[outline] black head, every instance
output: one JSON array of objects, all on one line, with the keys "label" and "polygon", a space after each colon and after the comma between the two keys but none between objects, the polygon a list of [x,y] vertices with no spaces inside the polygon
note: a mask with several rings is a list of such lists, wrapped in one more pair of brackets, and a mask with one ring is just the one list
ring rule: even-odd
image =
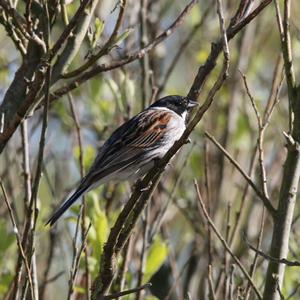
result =
[{"label": "black head", "polygon": [[159,101],[154,102],[150,107],[164,107],[169,109],[175,112],[179,115],[181,116],[199,103],[189,100],[185,97],[176,95],[170,95],[172,96],[167,96],[158,100]]}]

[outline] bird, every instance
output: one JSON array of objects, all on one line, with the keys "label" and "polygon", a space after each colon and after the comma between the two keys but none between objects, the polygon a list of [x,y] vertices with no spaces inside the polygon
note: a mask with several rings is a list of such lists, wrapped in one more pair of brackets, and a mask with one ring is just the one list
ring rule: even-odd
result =
[{"label": "bird", "polygon": [[175,95],[169,95],[158,100],[123,124],[114,131],[99,150],[97,155],[88,172],[82,179],[72,195],[55,211],[46,224],[52,226],[64,213],[70,206],[84,194],[102,184],[112,181],[118,182],[128,180],[136,180],[141,178],[153,167],[156,160],[162,158],[173,145],[182,135],[186,127],[187,117],[193,107],[195,107],[198,103],[183,96]]}]

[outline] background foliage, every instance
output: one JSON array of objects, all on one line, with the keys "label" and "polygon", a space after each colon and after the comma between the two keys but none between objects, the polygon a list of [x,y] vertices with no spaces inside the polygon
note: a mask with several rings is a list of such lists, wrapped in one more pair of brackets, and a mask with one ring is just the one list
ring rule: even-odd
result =
[{"label": "background foliage", "polygon": [[[255,299],[254,293],[248,291],[248,282],[219,240],[208,228],[207,221],[201,213],[193,180],[197,180],[205,203],[212,219],[228,244],[247,270],[251,270],[253,263],[257,258],[253,281],[259,289],[263,288],[268,261],[251,250],[246,241],[267,252],[271,243],[273,224],[269,214],[263,212],[263,204],[238,171],[205,135],[206,131],[214,136],[260,187],[260,168],[256,146],[259,132],[255,113],[240,72],[244,74],[258,110],[262,116],[272,101],[276,103],[264,135],[263,146],[265,167],[269,197],[275,206],[278,197],[286,151],[283,131],[288,131],[288,111],[287,88],[283,77],[283,62],[274,6],[270,5],[230,42],[230,63],[229,76],[209,110],[192,134],[191,143],[184,146],[171,162],[118,261],[119,270],[124,269],[112,286],[111,292],[134,288],[150,281],[153,285],[145,291],[124,297],[124,299],[202,299],[215,299],[242,299]],[[82,251],[75,279],[70,281],[70,271],[82,242],[80,227],[76,242],[74,238],[80,204],[74,205],[53,229],[43,226],[53,210],[72,190],[80,179],[92,163],[97,150],[117,127],[157,98],[171,94],[186,95],[199,67],[210,53],[211,42],[220,36],[219,23],[214,3],[199,1],[179,28],[166,40],[151,50],[144,60],[147,74],[143,73],[143,65],[138,60],[114,70],[102,73],[83,84],[69,94],[52,103],[49,110],[45,150],[37,204],[38,212],[35,239],[36,267],[40,299],[85,299],[87,282],[92,283],[98,274],[101,255],[110,230],[131,193],[131,184],[126,182],[101,186],[86,195],[86,224],[91,224],[87,237],[86,251]],[[26,217],[24,206],[24,187],[21,128],[18,128],[0,157],[0,175],[11,203],[20,232]],[[115,1],[100,1],[95,10],[88,34],[68,69],[72,70],[81,65],[89,54],[101,47],[111,34],[120,9]],[[0,223],[0,298],[7,298],[15,276],[18,250],[13,227],[1,192]],[[135,1],[128,1],[120,32],[109,54],[100,59],[104,62],[121,57],[131,49],[137,49],[144,42],[140,38],[140,5]],[[178,16],[185,6],[183,1],[149,1],[146,22],[146,40],[151,41]],[[4,96],[21,61],[20,55],[2,25],[0,29],[0,97]],[[32,178],[37,163],[43,113],[40,109],[27,119],[30,173]],[[290,19],[295,73],[299,75],[300,44],[299,40],[300,20],[300,5],[293,0]],[[289,267],[286,271],[282,293],[289,299],[298,299],[300,282],[299,267]],[[300,258],[299,245],[300,208],[298,204],[294,216],[289,248],[289,260]],[[205,84],[200,99],[200,104],[213,85],[221,66],[217,66]],[[226,25],[236,8],[236,0],[223,2]],[[59,13],[52,31],[51,41],[65,26]],[[77,1],[72,1],[65,8],[70,18],[78,7]],[[17,11],[24,14],[25,4],[20,0]],[[168,78],[167,73],[171,64],[173,68]],[[81,136],[82,148],[79,144],[78,131]],[[173,60],[179,50],[180,57]],[[86,272],[88,265],[89,277]]]}]

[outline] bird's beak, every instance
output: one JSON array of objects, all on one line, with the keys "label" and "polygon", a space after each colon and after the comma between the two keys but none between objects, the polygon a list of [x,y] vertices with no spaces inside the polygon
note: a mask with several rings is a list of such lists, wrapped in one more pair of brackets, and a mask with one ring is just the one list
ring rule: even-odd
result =
[{"label": "bird's beak", "polygon": [[199,105],[199,103],[195,101],[189,100],[187,102],[187,108],[190,109],[198,105]]}]

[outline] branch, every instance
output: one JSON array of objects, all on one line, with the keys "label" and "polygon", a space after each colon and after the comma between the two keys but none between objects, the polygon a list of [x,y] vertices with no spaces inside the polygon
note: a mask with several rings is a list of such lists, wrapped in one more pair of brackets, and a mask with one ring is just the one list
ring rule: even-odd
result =
[{"label": "branch", "polygon": [[78,20],[80,19],[83,14],[85,9],[89,4],[93,2],[93,0],[83,0],[80,5],[76,12],[65,29],[60,36],[50,51],[49,56],[51,58],[52,58],[56,55],[72,32],[72,31],[76,26],[78,24]]},{"label": "branch", "polygon": [[[287,257],[289,249],[289,239],[296,200],[300,176],[300,98],[300,88],[295,86],[292,62],[289,27],[290,7],[290,0],[284,0],[284,22],[282,27],[279,21],[279,28],[282,44],[282,53],[284,61],[289,101],[289,127],[290,131],[288,136],[287,155],[284,165],[278,203],[278,214],[274,222],[273,234],[270,252],[270,256],[280,259]],[[285,265],[273,261],[269,261],[264,292],[264,299],[278,299],[278,290],[280,291],[283,282],[285,271]],[[280,20],[280,16],[278,3],[275,0],[278,21]],[[282,38],[282,28],[283,32],[284,41]]]},{"label": "branch", "polygon": [[[226,77],[228,69],[229,61],[226,60],[227,55],[224,55],[224,60],[223,67],[213,87],[210,91],[203,105],[198,110],[194,117],[191,121],[180,139],[176,141],[163,158],[155,164],[155,165],[141,181],[136,187],[134,192],[120,214],[115,224],[110,233],[108,240],[104,247],[101,259],[100,273],[94,283],[94,286],[92,292],[92,299],[96,299],[100,295],[104,295],[109,288],[112,282],[116,268],[115,261],[118,254],[126,242],[140,214],[152,195],[157,185],[166,166],[170,160],[186,142],[189,136],[204,114],[210,106],[213,100],[215,95],[222,85]],[[226,52],[226,43],[224,46]],[[226,35],[224,31],[222,35]]]},{"label": "branch", "polygon": [[238,258],[231,250],[225,239],[222,236],[216,227],[214,223],[210,217],[207,212],[204,204],[202,198],[198,185],[197,181],[195,180],[194,182],[196,190],[198,196],[199,210],[201,209],[207,221],[225,248],[239,267],[240,269],[251,285],[254,291],[258,298],[258,299],[262,299],[262,297],[251,278],[247,271],[242,264]]},{"label": "branch", "polygon": [[290,1],[284,1],[284,20],[282,21],[278,0],[275,0],[274,3],[276,11],[276,14],[281,43],[282,53],[283,58],[287,85],[288,89],[289,107],[289,112],[290,116],[289,121],[289,127],[290,133],[292,130],[292,109],[293,103],[295,96],[296,91],[295,90],[295,77],[293,68],[292,57],[291,43],[289,27],[290,9]]},{"label": "branch", "polygon": [[18,16],[16,10],[9,5],[9,4],[2,0],[0,0],[0,23],[3,25],[6,30],[8,35],[12,40],[16,47],[20,52],[23,57],[26,55],[27,49],[27,43],[19,29],[20,27],[19,21],[17,17]]},{"label": "branch", "polygon": [[[210,54],[207,59],[204,65],[200,66],[198,73],[195,78],[191,89],[188,94],[188,98],[193,99],[197,99],[199,96],[205,80],[210,73],[214,68],[216,64],[216,61],[223,48],[223,42],[221,37],[218,41],[212,44],[212,48]],[[236,24],[229,26],[226,33],[227,39],[229,41],[243,28],[261,12],[266,6],[270,4],[272,0],[266,0],[261,2],[255,10],[246,17]]]},{"label": "branch", "polygon": [[291,261],[284,258],[280,259],[273,257],[260,250],[256,248],[252,245],[249,242],[245,236],[244,235],[244,240],[245,242],[251,250],[258,254],[264,258],[270,261],[276,262],[277,263],[281,263],[291,267],[300,267],[300,261]]},{"label": "branch", "polygon": [[146,288],[151,287],[152,285],[151,283],[147,283],[139,287],[131,289],[124,291],[109,295],[103,297],[103,300],[108,300],[113,299],[134,293],[136,293],[145,289]]},{"label": "branch", "polygon": [[82,1],[80,6],[57,41],[50,52],[50,57],[53,58],[58,52],[62,47],[64,43],[66,44],[64,48],[58,56],[56,61],[53,67],[53,71],[52,80],[51,84],[54,84],[60,77],[62,72],[66,70],[73,60],[81,46],[84,38],[89,27],[95,9],[99,1],[99,0],[86,0]]},{"label": "branch", "polygon": [[[80,173],[82,179],[84,175],[83,156],[83,149],[80,124],[75,107],[73,98],[71,94],[69,92],[68,97],[71,114],[75,124],[77,139],[79,150],[79,159]],[[85,239],[86,225],[86,203],[84,195],[82,198],[82,207],[80,211],[81,225],[81,241],[83,244]],[[89,298],[89,290],[90,278],[88,262],[88,249],[87,244],[84,249],[85,269],[85,274],[86,278],[85,283],[85,290],[87,298],[88,300]]]},{"label": "branch", "polygon": [[68,73],[64,74],[61,75],[61,78],[70,78],[75,77],[79,75],[90,67],[101,57],[109,52],[113,46],[119,33],[121,25],[122,25],[125,14],[125,9],[127,1],[128,0],[120,0],[120,5],[119,3],[120,10],[117,21],[114,28],[113,32],[108,40],[99,52],[93,55],[92,56],[87,62],[78,68]]},{"label": "branch", "polygon": [[91,78],[103,72],[112,70],[123,66],[138,59],[141,59],[147,52],[151,51],[154,47],[160,43],[172,34],[176,30],[178,26],[180,26],[188,13],[195,4],[197,0],[192,0],[175,21],[163,32],[157,37],[149,44],[145,47],[117,61],[114,61],[109,64],[102,64],[98,66],[93,67],[90,71],[85,72],[75,79],[65,87],[60,88],[53,92],[50,98],[50,102],[54,101],[77,87]]},{"label": "branch", "polygon": [[236,168],[245,179],[255,192],[259,198],[263,201],[263,203],[269,212],[273,217],[275,216],[277,212],[270,201],[261,191],[256,185],[250,177],[242,168],[239,164],[222,146],[214,137],[207,132],[205,132],[205,136],[217,146],[217,147],[228,159]]},{"label": "branch", "polygon": [[[34,291],[32,278],[30,266],[23,247],[21,238],[19,234],[19,231],[17,226],[12,208],[8,199],[8,197],[6,191],[2,182],[2,180],[0,180],[0,184],[3,194],[5,203],[6,203],[9,213],[12,225],[13,225],[13,230],[15,234],[17,241],[17,245],[19,249],[19,253],[22,258],[23,259],[28,278],[30,289],[32,299],[35,299],[35,295]],[[19,287],[15,286],[14,288],[16,289]]]},{"label": "branch", "polygon": [[183,41],[179,47],[170,64],[166,71],[162,81],[161,82],[158,87],[157,96],[161,95],[160,94],[164,89],[171,75],[181,56],[184,52],[185,50],[193,39],[194,36],[197,32],[203,25],[209,14],[211,7],[211,5],[209,5],[206,10],[205,10],[201,19],[199,23],[195,25],[188,35],[187,36]]},{"label": "branch", "polygon": [[[226,43],[227,37],[226,33],[222,29],[222,36],[219,43],[221,50],[224,49],[224,59],[222,69],[214,85],[203,104],[198,110],[194,117],[189,123],[181,138],[177,141],[161,160],[151,169],[141,182],[121,212],[110,234],[107,242],[104,248],[101,262],[100,273],[94,283],[92,291],[92,299],[96,299],[100,295],[104,295],[111,285],[115,272],[116,267],[115,262],[118,254],[124,245],[130,234],[140,213],[151,196],[166,166],[170,160],[186,142],[189,136],[204,114],[210,106],[216,93],[221,87],[227,75],[229,62],[228,57],[228,47]],[[204,72],[201,66],[189,93],[192,94],[198,93],[201,85],[210,72],[210,68],[204,69]],[[257,15],[262,8],[262,3],[255,11],[242,21],[244,25]],[[207,62],[210,67],[211,58],[208,58]],[[218,55],[213,54],[212,58],[216,59]],[[122,228],[126,222],[125,229]],[[214,46],[212,52],[216,49]],[[146,187],[148,189],[143,192]],[[223,27],[221,21],[221,28]]]}]

